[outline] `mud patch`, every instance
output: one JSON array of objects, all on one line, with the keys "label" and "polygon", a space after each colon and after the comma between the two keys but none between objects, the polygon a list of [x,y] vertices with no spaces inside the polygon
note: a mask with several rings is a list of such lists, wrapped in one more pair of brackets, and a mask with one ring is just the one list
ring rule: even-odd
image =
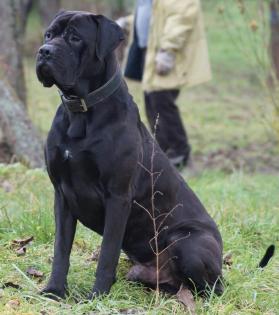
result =
[{"label": "mud patch", "polygon": [[256,144],[251,144],[246,147],[241,148],[236,146],[229,147],[212,151],[206,154],[200,153],[193,155],[193,165],[199,172],[208,169],[217,169],[229,173],[237,170],[241,170],[248,173],[256,173],[279,174],[279,148],[277,143],[271,142],[272,143]]}]

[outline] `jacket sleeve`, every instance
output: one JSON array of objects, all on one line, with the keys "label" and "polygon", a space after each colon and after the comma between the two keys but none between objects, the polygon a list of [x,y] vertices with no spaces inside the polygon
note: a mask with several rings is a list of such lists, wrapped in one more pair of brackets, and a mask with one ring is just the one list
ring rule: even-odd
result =
[{"label": "jacket sleeve", "polygon": [[165,2],[165,6],[164,10],[167,12],[167,16],[160,43],[160,49],[176,51],[181,49],[185,44],[189,35],[196,23],[199,11],[199,2],[196,0],[169,0]]}]

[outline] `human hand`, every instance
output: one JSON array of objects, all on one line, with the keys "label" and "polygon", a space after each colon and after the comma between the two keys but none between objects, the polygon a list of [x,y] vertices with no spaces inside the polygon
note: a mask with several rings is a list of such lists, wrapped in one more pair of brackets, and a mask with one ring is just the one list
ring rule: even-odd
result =
[{"label": "human hand", "polygon": [[164,76],[168,74],[174,68],[175,62],[175,56],[172,52],[161,50],[157,53],[157,54],[155,58],[156,67],[156,71],[158,75]]}]

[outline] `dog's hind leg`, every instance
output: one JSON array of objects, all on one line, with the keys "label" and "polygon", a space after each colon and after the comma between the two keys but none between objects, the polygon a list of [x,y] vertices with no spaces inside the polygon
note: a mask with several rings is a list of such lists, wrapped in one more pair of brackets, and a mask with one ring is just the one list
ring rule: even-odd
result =
[{"label": "dog's hind leg", "polygon": [[[143,264],[138,263],[131,267],[126,277],[128,281],[140,282],[150,289],[155,289],[157,285],[157,281],[158,280],[159,284],[159,290],[171,294],[176,294],[179,289],[180,284],[178,280],[173,277],[172,263],[166,254],[161,255],[159,263],[159,271],[158,275],[156,271],[156,263],[155,259],[149,263]],[[157,280],[157,276],[160,278]]]},{"label": "dog's hind leg", "polygon": [[169,244],[174,244],[169,246],[169,254],[173,259],[174,267],[176,275],[189,289],[200,294],[204,294],[207,288],[213,289],[216,294],[221,294],[223,290],[220,280],[222,272],[222,251],[221,247],[211,234],[198,231],[190,234],[186,237],[174,243],[174,241],[181,237],[181,235],[177,236],[177,235],[170,237]]}]

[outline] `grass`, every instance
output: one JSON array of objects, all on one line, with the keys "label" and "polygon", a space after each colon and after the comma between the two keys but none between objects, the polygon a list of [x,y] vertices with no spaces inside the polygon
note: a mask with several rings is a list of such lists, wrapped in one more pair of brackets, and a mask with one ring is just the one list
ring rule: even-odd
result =
[{"label": "grass", "polygon": [[[258,70],[235,46],[228,35],[217,8],[224,2],[208,0],[203,3],[207,28],[209,47],[214,77],[210,83],[182,92],[179,99],[179,106],[188,131],[193,150],[193,160],[198,169],[198,175],[189,179],[189,184],[199,196],[220,227],[224,242],[224,253],[231,252],[233,263],[231,269],[224,267],[225,291],[221,297],[211,296],[208,300],[197,299],[197,314],[238,314],[268,315],[279,314],[279,265],[277,255],[263,271],[256,268],[268,245],[275,244],[278,248],[279,238],[279,212],[278,147],[268,121],[262,116],[271,111],[258,78]],[[154,305],[154,295],[139,285],[129,283],[124,279],[130,265],[122,254],[118,268],[118,279],[108,296],[85,303],[86,298],[92,286],[96,263],[89,260],[92,252],[100,243],[100,238],[79,224],[73,248],[69,278],[69,298],[59,303],[51,301],[38,295],[39,289],[43,287],[49,276],[53,251],[54,226],[53,217],[53,190],[45,170],[30,170],[19,164],[13,165],[0,165],[0,285],[9,282],[20,285],[20,289],[6,288],[0,290],[0,314],[10,315],[21,314],[59,315],[100,314],[125,314],[135,312],[142,314],[185,314],[183,307],[173,298],[161,296],[158,304]],[[59,97],[55,88],[49,89],[42,88],[35,77],[34,58],[28,57],[25,62],[28,96],[29,114],[43,135],[46,135],[59,102]],[[12,240],[26,237],[34,235],[34,241],[27,246],[27,253],[23,256],[17,256],[15,249],[11,246]],[[39,27],[38,17],[34,13],[30,19],[27,40],[36,45],[33,39],[41,35],[33,31]],[[142,96],[138,85],[132,82],[128,84],[145,121]],[[234,21],[246,35],[249,30],[233,5],[230,12]],[[32,279],[25,274],[28,267],[34,267],[44,273],[43,279]],[[256,12],[256,1],[250,1],[251,19]],[[230,25],[232,32],[239,33]],[[189,177],[186,171],[182,176]]]},{"label": "grass", "polygon": [[[52,215],[53,193],[46,173],[40,170],[31,171],[20,165],[1,166],[0,171],[1,178],[5,178],[5,188],[9,187],[9,192],[0,191],[1,209],[0,238],[0,278],[2,283],[11,282],[21,285],[22,290],[7,288],[1,292],[0,307],[0,314],[39,314],[43,309],[49,314],[86,314],[90,311],[100,314],[112,314],[129,309],[140,311],[145,314],[183,314],[183,308],[173,298],[161,297],[158,305],[154,306],[153,295],[140,286],[126,282],[125,278],[129,265],[124,256],[121,256],[118,272],[118,279],[109,296],[87,303],[83,302],[91,288],[97,263],[89,261],[89,257],[100,241],[99,237],[79,224],[73,248],[69,278],[70,297],[60,303],[52,302],[38,295],[38,291],[45,284],[50,272],[53,243],[53,219]],[[225,293],[220,297],[213,297],[208,300],[197,299],[198,314],[275,314],[279,308],[278,293],[279,280],[278,269],[278,260],[273,259],[263,272],[256,267],[269,244],[273,243],[278,244],[279,227],[278,223],[279,199],[279,180],[273,175],[254,175],[248,176],[239,172],[229,175],[216,171],[209,171],[200,176],[190,180],[190,184],[200,197],[211,214],[219,224],[224,241],[224,252],[232,252],[233,265],[231,269],[224,268],[226,287]],[[17,256],[11,244],[14,239],[34,235],[35,241],[27,247],[26,256]],[[25,272],[31,265],[46,274],[42,282],[26,277]],[[10,300],[20,300],[20,308],[11,311],[7,305]]]}]

